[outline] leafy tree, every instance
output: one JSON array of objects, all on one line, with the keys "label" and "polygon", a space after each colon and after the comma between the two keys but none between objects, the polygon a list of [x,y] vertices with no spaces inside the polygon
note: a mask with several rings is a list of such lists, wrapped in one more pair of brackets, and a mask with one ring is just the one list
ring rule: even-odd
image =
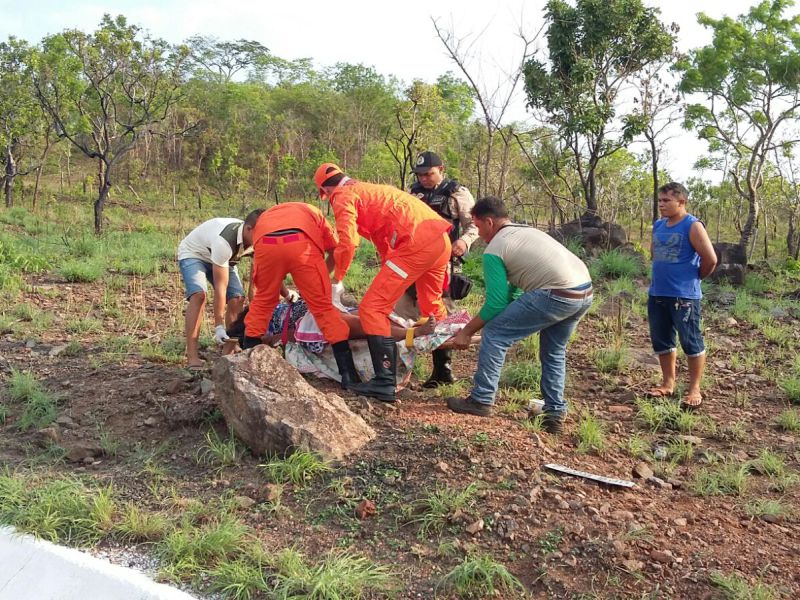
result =
[{"label": "leafy tree", "polygon": [[236,41],[221,41],[214,38],[198,35],[188,39],[186,43],[190,51],[190,59],[189,63],[197,77],[223,83],[229,83],[237,73],[248,70],[257,64],[262,65],[268,62],[271,56],[269,50],[259,42],[241,39]]},{"label": "leafy tree", "polygon": [[546,7],[548,62],[534,58],[524,64],[525,84],[530,106],[545,113],[547,122],[556,127],[573,159],[588,213],[596,214],[598,206],[597,170],[599,162],[622,148],[641,132],[641,121],[627,120],[622,112],[622,92],[636,74],[649,65],[660,61],[672,51],[675,37],[658,18],[659,10],[645,7],[641,0],[577,0],[574,5],[564,0],[549,0]]},{"label": "leafy tree", "polygon": [[163,121],[180,98],[182,81],[180,75],[189,51],[185,48],[172,49],[163,41],[140,36],[140,27],[129,25],[122,15],[114,19],[105,14],[98,30],[92,34],[70,29],[44,39],[35,59],[33,83],[37,99],[54,123],[59,136],[66,138],[87,157],[98,160],[98,196],[94,204],[94,224],[96,233],[102,232],[102,214],[111,186],[115,167],[144,134]]},{"label": "leafy tree", "polygon": [[43,118],[33,95],[28,65],[31,49],[27,43],[12,36],[5,42],[0,43],[0,144],[2,148],[0,159],[4,166],[3,179],[5,202],[7,207],[13,206],[13,192],[15,178],[20,174],[19,165],[19,154],[24,136],[29,136]]},{"label": "leafy tree", "polygon": [[785,135],[789,123],[796,118],[800,102],[800,16],[784,17],[784,11],[794,4],[789,0],[766,0],[751,8],[749,12],[736,18],[713,19],[701,13],[698,18],[699,22],[713,31],[713,40],[710,45],[694,50],[676,65],[682,74],[681,90],[688,94],[703,94],[707,103],[692,103],[686,108],[685,127],[698,130],[700,138],[707,141],[712,154],[726,154],[733,159],[728,165],[728,172],[739,195],[748,205],[748,215],[741,232],[739,244],[747,249],[754,235],[761,205],[760,191],[770,156],[777,150],[786,149],[797,141]]}]

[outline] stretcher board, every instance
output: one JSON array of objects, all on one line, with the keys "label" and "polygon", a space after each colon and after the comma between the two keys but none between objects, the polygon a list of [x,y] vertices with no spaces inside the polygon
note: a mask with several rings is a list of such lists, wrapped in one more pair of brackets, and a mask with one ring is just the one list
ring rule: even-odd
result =
[{"label": "stretcher board", "polygon": [[550,463],[544,465],[544,468],[560,473],[570,475],[587,479],[610,485],[628,488],[635,487],[635,483],[631,481],[594,474],[570,468],[559,464]]}]

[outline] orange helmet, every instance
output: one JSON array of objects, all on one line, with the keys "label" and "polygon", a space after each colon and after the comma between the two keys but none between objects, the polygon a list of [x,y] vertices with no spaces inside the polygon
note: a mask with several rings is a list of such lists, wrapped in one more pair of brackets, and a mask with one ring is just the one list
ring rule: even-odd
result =
[{"label": "orange helmet", "polygon": [[322,186],[325,181],[331,177],[337,174],[343,173],[341,169],[334,163],[324,163],[319,166],[314,175],[314,182],[319,191],[320,198],[325,196]]}]

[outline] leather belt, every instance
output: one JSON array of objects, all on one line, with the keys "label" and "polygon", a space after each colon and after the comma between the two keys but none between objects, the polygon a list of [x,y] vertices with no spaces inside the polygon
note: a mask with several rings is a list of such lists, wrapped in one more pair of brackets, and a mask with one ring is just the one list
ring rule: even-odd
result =
[{"label": "leather belt", "polygon": [[593,289],[594,288],[590,287],[585,290],[575,291],[571,290],[559,289],[550,289],[550,294],[556,296],[571,299],[584,299],[589,297],[593,295]]}]

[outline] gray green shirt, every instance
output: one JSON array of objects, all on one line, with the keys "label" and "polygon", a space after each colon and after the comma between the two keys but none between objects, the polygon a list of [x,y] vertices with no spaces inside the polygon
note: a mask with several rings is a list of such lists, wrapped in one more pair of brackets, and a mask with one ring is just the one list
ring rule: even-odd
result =
[{"label": "gray green shirt", "polygon": [[486,292],[486,300],[478,315],[485,321],[489,321],[503,311],[510,302],[522,293],[538,289],[569,289],[592,281],[583,261],[546,233],[534,228],[521,225],[509,224],[499,230],[484,251],[483,264]]}]

